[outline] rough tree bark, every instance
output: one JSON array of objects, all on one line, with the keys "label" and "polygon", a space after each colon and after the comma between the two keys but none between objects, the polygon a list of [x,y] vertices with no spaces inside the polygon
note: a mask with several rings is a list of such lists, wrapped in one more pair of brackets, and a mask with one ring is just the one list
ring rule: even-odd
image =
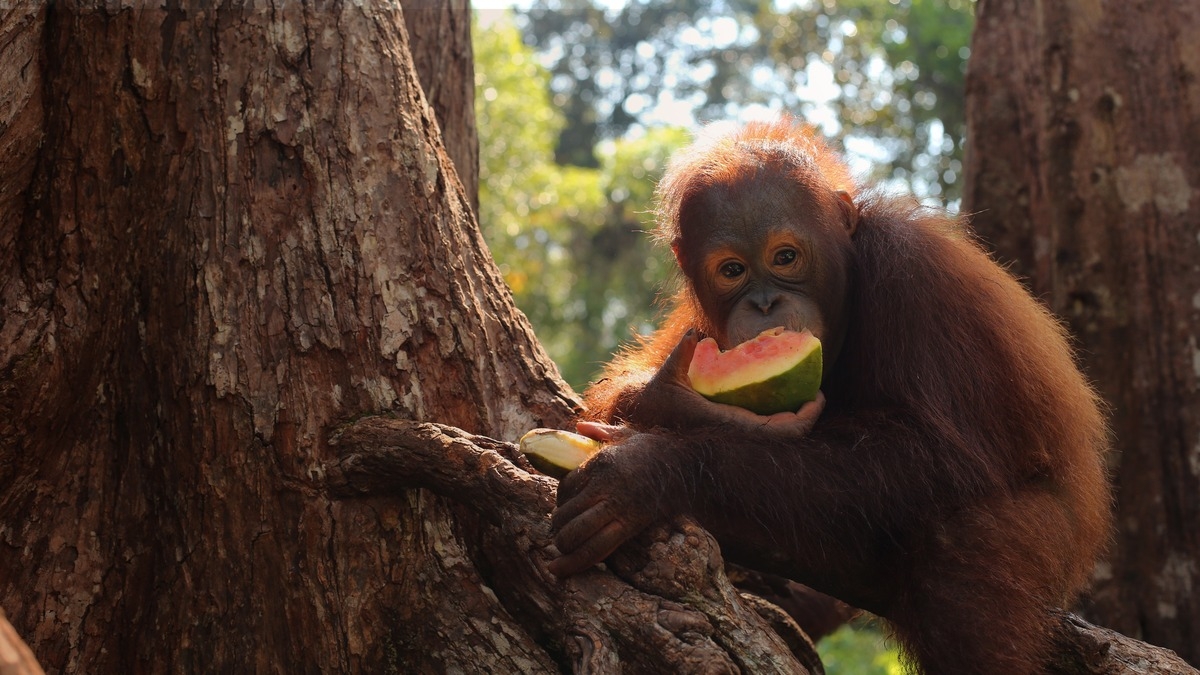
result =
[{"label": "rough tree bark", "polygon": [[1200,180],[1200,51],[1194,36],[1200,31],[1200,3],[1167,0],[1102,3],[1080,0],[1034,3],[1017,0],[980,0],[967,84],[969,141],[964,211],[972,214],[975,227],[1048,304],[1071,324],[1087,370],[1111,406],[1117,453],[1113,462],[1118,501],[1118,533],[1108,561],[1098,568],[1089,617],[1120,631],[1174,649],[1193,664],[1200,663],[1200,476]]}]

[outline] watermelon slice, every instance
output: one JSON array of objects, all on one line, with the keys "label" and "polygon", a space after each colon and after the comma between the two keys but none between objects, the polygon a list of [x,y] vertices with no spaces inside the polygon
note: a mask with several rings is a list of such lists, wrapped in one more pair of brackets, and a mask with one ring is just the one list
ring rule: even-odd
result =
[{"label": "watermelon slice", "polygon": [[726,352],[721,352],[713,339],[707,338],[697,345],[688,373],[694,389],[711,401],[739,406],[761,415],[798,410],[804,403],[814,400],[820,386],[822,374],[822,353],[820,340],[807,330],[796,332],[779,327],[770,329]]},{"label": "watermelon slice", "polygon": [[536,469],[548,475],[561,478],[601,449],[601,443],[585,436],[562,430],[538,428],[528,432],[519,440],[519,447]]}]

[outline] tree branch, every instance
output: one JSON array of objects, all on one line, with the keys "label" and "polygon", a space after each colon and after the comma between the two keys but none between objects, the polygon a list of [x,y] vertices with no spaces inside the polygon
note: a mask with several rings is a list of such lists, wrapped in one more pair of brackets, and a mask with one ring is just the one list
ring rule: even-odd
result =
[{"label": "tree branch", "polygon": [[1059,612],[1060,623],[1056,637],[1057,657],[1049,671],[1053,675],[1192,675],[1200,672],[1186,663],[1173,651],[1137,640],[1111,630],[1090,624],[1074,614]]},{"label": "tree branch", "polygon": [[555,502],[557,480],[535,473],[514,445],[441,425],[371,416],[341,428],[331,441],[347,454],[325,467],[330,492],[345,498],[389,495],[403,489],[421,487],[455,500],[476,511],[487,524],[480,552],[488,567],[485,577],[515,618],[575,673],[612,672],[633,665],[648,672],[759,673],[823,673],[810,641],[792,639],[799,656],[726,578],[718,547],[710,534],[688,519],[648,529],[601,566],[565,580],[556,579],[545,566],[557,555],[551,540],[549,516]]}]

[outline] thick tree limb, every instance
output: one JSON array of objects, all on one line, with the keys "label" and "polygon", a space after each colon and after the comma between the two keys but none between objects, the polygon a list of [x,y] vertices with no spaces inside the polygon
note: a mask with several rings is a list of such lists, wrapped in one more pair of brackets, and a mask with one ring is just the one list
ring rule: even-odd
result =
[{"label": "thick tree limb", "polygon": [[1059,651],[1057,660],[1049,671],[1054,675],[1123,675],[1133,673],[1140,675],[1186,675],[1200,673],[1181,659],[1175,652],[1137,640],[1111,630],[1093,625],[1074,615],[1062,611],[1056,643]]},{"label": "thick tree limb", "polygon": [[684,519],[670,525],[651,528],[611,558],[608,569],[597,568],[560,582],[545,567],[555,555],[549,529],[557,481],[535,473],[515,446],[446,426],[375,417],[357,421],[341,429],[332,441],[349,453],[325,469],[331,492],[346,497],[387,495],[403,488],[422,487],[460,502],[476,511],[487,524],[480,553],[487,561],[489,583],[513,615],[574,673],[629,671],[696,673],[822,673],[810,642],[792,639],[801,653],[800,659],[726,578],[716,541],[692,521]]},{"label": "thick tree limb", "polygon": [[[608,564],[560,582],[545,567],[555,554],[549,531],[549,514],[555,502],[557,480],[537,474],[513,444],[471,434],[453,427],[370,416],[345,426],[332,439],[346,454],[326,467],[328,489],[342,497],[382,496],[411,488],[425,488],[470,507],[488,523],[480,552],[490,569],[485,577],[513,616],[572,672],[583,673],[629,671],[694,673],[823,673],[812,644],[789,619],[739,594],[725,574],[719,549],[713,537],[689,519],[651,528],[609,558]],[[1051,671],[1054,675],[1185,674],[1199,673],[1170,651],[1094,626],[1064,611],[1057,638],[1058,654]]]}]

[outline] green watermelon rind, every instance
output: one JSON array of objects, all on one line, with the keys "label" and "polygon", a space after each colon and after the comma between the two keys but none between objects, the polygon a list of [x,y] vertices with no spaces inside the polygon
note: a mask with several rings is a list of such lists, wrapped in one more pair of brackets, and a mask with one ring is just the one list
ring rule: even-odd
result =
[{"label": "green watermelon rind", "polygon": [[796,412],[806,403],[815,399],[821,383],[822,371],[821,351],[819,347],[803,360],[787,371],[763,381],[727,391],[719,392],[705,396],[710,400],[720,403],[738,406],[760,415],[770,415],[782,412]]},{"label": "green watermelon rind", "polygon": [[[721,383],[714,380],[713,373],[694,361],[689,373],[697,391],[710,400],[720,403],[738,406],[760,415],[769,415],[782,412],[795,412],[806,403],[815,399],[820,387],[822,375],[822,352],[820,342],[807,331],[803,331],[802,335],[816,343],[785,370],[774,375],[731,389],[721,389]],[[795,339],[796,334],[779,329],[769,329],[755,339]],[[768,361],[754,365],[759,368],[770,368]],[[720,359],[723,354],[717,354],[715,358]],[[744,381],[747,377],[743,375],[739,378]],[[727,377],[722,379],[740,379]]]}]

